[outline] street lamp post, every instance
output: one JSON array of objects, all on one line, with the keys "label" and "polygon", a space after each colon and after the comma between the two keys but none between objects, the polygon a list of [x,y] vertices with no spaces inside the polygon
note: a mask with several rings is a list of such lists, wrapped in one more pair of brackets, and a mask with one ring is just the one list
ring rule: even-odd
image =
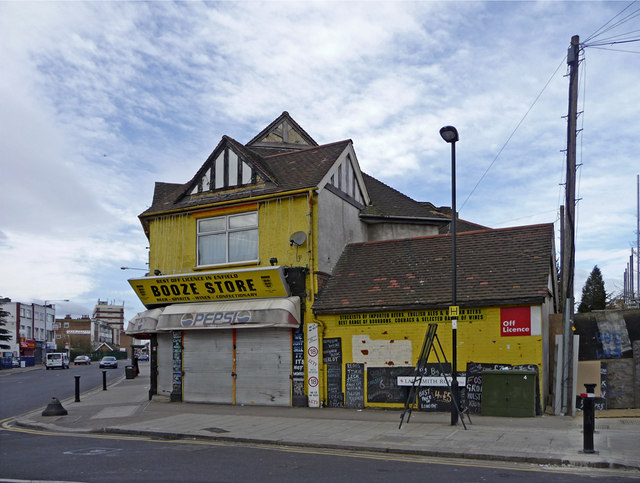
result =
[{"label": "street lamp post", "polygon": [[[456,223],[457,219],[456,204],[456,167],[455,144],[459,139],[458,133],[455,127],[451,126],[446,126],[440,129],[440,134],[444,141],[451,144],[451,150],[452,204],[451,226],[452,240],[452,307],[456,307],[457,279],[456,246]],[[452,325],[452,373],[451,394],[452,398],[451,413],[451,425],[456,425],[458,420],[459,394],[459,388],[457,378],[457,315],[452,315],[451,319]]]},{"label": "street lamp post", "polygon": [[47,329],[47,317],[48,319],[47,307],[51,306],[54,310],[53,312],[52,335],[52,341],[54,345],[56,341],[55,337],[55,308],[53,302],[69,302],[69,299],[58,299],[54,300],[44,300],[45,318],[45,352],[48,352],[48,347],[46,347],[48,342],[47,337],[48,332]]}]

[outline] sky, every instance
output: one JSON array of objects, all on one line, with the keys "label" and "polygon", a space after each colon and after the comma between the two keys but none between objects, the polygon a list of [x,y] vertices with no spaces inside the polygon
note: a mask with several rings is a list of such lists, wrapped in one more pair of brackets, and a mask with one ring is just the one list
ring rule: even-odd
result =
[{"label": "sky", "polygon": [[457,207],[461,218],[493,228],[553,222],[559,240],[559,206],[564,203],[568,103],[567,50],[574,34],[584,43],[579,71],[579,116],[575,292],[579,303],[584,282],[595,265],[601,269],[607,292],[622,292],[624,271],[636,242],[640,88],[640,42],[599,45],[640,36],[640,2],[591,1],[489,2],[472,1],[262,2],[58,2],[0,1],[0,165],[0,296],[26,303],[70,299],[56,304],[58,316],[91,314],[98,299],[124,305],[127,319],[144,309],[126,280],[144,273],[119,267],[145,268],[149,246],[137,216],[150,206],[155,182],[185,183],[192,177],[225,134],[245,144],[285,110],[320,144],[352,139],[362,170],[416,200],[451,207],[451,148],[438,135],[442,125],[455,125],[461,137],[456,146]]}]

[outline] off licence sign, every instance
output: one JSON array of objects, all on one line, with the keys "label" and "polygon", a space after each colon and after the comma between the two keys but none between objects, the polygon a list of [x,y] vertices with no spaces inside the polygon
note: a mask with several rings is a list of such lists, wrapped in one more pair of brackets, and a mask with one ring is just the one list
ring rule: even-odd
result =
[{"label": "off licence sign", "polygon": [[531,335],[531,308],[527,306],[528,307],[509,307],[500,309],[501,336],[527,336]]}]

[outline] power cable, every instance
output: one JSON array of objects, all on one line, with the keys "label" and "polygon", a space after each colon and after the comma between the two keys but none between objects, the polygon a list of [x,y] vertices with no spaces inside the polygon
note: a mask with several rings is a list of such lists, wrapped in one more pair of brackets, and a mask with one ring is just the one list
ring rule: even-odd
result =
[{"label": "power cable", "polygon": [[633,51],[618,49],[612,49],[608,48],[598,47],[588,46],[591,48],[608,51],[616,52],[629,53],[636,54],[640,54],[640,51]]},{"label": "power cable", "polygon": [[566,55],[560,63],[528,109],[517,124],[508,138],[502,146],[490,164],[484,172],[461,206],[458,211],[461,212],[467,202],[476,190],[496,161],[502,152],[506,147],[514,135],[529,113],[531,111],[553,79],[560,68],[564,63],[566,59]]},{"label": "power cable", "polygon": [[584,43],[586,43],[600,35],[601,35],[611,30],[633,18],[637,15],[640,9],[636,10],[622,19],[618,21],[614,24],[609,26],[608,25],[621,15],[634,4],[638,2],[635,0],[630,3],[617,14],[608,21],[588,37],[585,39]]}]

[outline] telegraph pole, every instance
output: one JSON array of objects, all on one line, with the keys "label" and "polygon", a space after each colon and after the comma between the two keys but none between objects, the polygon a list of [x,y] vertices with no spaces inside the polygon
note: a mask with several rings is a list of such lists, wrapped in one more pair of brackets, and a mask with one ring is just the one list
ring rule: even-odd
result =
[{"label": "telegraph pole", "polygon": [[575,197],[577,126],[578,80],[579,54],[579,36],[575,35],[571,40],[571,44],[568,51],[567,62],[569,66],[569,107],[567,127],[567,152],[565,213],[562,266],[564,306],[563,315],[563,394],[562,403],[563,413],[573,415],[575,406],[573,402],[572,385],[573,351],[573,333],[571,328],[574,312],[574,286],[575,248]]}]

